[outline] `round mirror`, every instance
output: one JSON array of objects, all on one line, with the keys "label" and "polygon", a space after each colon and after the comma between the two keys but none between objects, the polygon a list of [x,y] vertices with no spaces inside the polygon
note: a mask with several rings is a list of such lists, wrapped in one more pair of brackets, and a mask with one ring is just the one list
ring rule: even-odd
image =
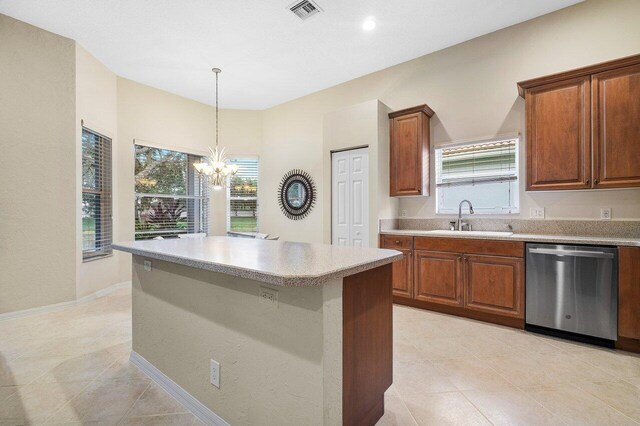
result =
[{"label": "round mirror", "polygon": [[301,181],[292,181],[289,185],[286,191],[286,200],[289,205],[294,209],[298,209],[303,206],[306,200],[306,191],[304,185]]},{"label": "round mirror", "polygon": [[281,209],[285,215],[291,219],[296,220],[302,219],[309,213],[315,202],[315,188],[312,180],[309,174],[301,170],[296,169],[290,171],[282,178],[279,189],[279,202]]}]

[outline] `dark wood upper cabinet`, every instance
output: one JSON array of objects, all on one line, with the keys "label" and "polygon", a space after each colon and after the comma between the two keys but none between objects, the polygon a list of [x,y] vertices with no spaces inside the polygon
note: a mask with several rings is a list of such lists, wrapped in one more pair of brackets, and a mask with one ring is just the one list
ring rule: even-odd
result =
[{"label": "dark wood upper cabinet", "polygon": [[519,94],[525,98],[526,118],[527,190],[545,190],[636,187],[640,185],[640,94],[640,54],[608,62],[518,83]]},{"label": "dark wood upper cabinet", "polygon": [[594,188],[608,188],[617,187],[640,186],[640,64],[626,67],[593,75],[592,79],[593,113],[593,142]]},{"label": "dark wood upper cabinet", "polygon": [[531,88],[526,93],[527,181],[527,190],[566,189],[580,189],[589,187],[591,169],[589,164],[591,140],[590,123],[590,77],[584,77]]},{"label": "dark wood upper cabinet", "polygon": [[426,104],[398,111],[389,114],[390,122],[390,196],[424,196],[429,195],[429,164],[430,142],[430,119],[434,113]]}]

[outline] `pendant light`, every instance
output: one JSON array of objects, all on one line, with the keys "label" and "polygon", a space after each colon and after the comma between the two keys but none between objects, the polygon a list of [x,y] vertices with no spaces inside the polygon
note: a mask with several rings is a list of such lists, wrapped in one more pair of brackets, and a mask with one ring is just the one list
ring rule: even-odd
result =
[{"label": "pendant light", "polygon": [[227,176],[232,176],[236,174],[239,167],[235,164],[228,164],[224,148],[219,148],[219,117],[218,94],[218,79],[221,69],[217,68],[211,69],[215,75],[215,114],[216,124],[215,145],[214,149],[209,148],[210,154],[204,162],[194,163],[194,167],[199,174],[210,177],[210,183],[213,189],[218,190],[222,189],[226,186],[227,180]]}]

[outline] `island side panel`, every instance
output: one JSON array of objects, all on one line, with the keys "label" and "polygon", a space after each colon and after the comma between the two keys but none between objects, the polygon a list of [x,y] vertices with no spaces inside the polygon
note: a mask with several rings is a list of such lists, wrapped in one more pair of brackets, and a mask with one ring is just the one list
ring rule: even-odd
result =
[{"label": "island side panel", "polygon": [[374,425],[384,413],[384,393],[392,383],[392,264],[383,266],[343,278],[343,425]]},{"label": "island side panel", "polygon": [[[152,271],[145,271],[143,265],[144,257],[133,256],[133,350],[143,357],[206,406],[232,425],[304,425],[340,424],[341,408],[334,407],[341,402],[341,365],[333,365],[341,356],[342,311],[334,306],[341,303],[342,280],[336,280],[318,287],[281,287],[152,259]],[[220,390],[209,383],[210,358],[217,360],[221,366]],[[261,286],[278,290],[278,308],[260,301]],[[331,408],[333,414],[325,420],[325,409]]]}]

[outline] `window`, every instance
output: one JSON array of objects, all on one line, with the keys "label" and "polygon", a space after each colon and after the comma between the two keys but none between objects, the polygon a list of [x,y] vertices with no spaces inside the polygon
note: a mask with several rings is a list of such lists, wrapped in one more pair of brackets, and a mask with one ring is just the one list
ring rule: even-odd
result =
[{"label": "window", "polygon": [[239,165],[238,173],[230,178],[230,182],[228,186],[227,201],[227,230],[231,232],[247,232],[254,233],[258,232],[258,159],[254,158],[236,158],[230,160],[230,163]]},{"label": "window", "polygon": [[457,213],[459,204],[462,200],[467,199],[472,202],[475,213],[484,214],[511,214],[519,212],[518,203],[518,137],[512,138],[483,141],[439,147],[435,149],[436,163],[436,185],[437,213]]},{"label": "window", "polygon": [[82,132],[82,236],[83,260],[87,260],[112,254],[112,180],[111,157],[111,139],[83,127]]},{"label": "window", "polygon": [[140,240],[158,237],[176,237],[180,234],[195,233],[206,233],[208,229],[208,211],[207,180],[194,171],[193,163],[203,161],[201,156],[171,150],[139,145],[135,145],[135,239]]}]

